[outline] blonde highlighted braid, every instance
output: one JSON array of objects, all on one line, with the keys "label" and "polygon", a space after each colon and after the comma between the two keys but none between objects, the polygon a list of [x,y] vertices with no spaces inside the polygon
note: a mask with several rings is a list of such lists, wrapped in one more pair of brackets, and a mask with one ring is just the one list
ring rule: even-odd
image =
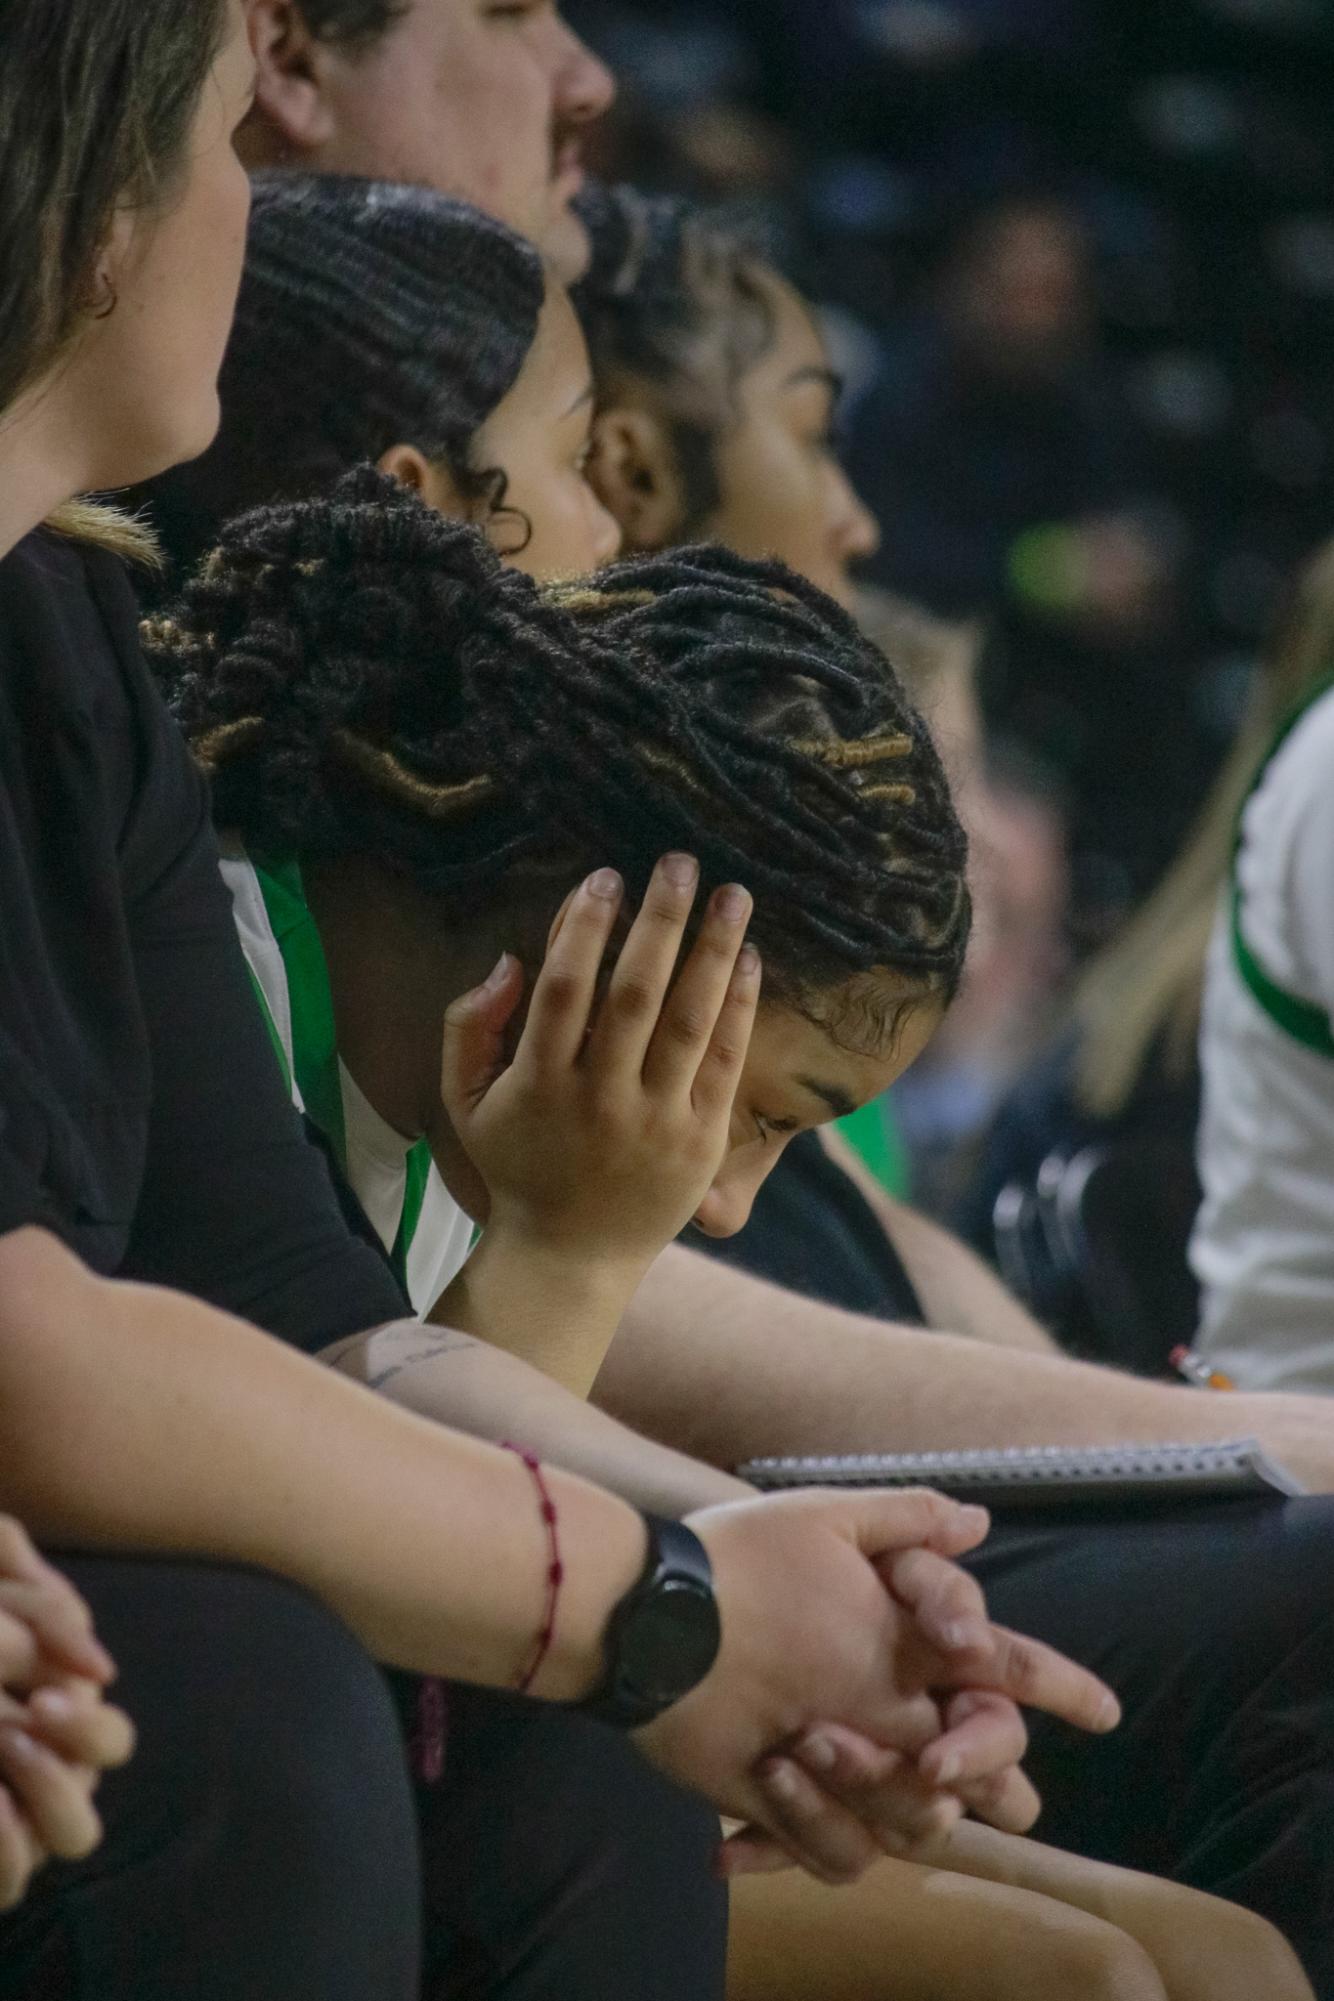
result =
[{"label": "blonde highlighted braid", "polygon": [[260,509],[234,523],[179,605],[145,635],[177,716],[214,779],[216,817],[259,854],[364,855],[411,878],[455,917],[504,900],[507,881],[616,865],[639,895],[659,854],[681,848],[698,855],[706,887],[739,878],[752,888],[768,988],[815,1012],[821,993],[884,967],[929,992],[953,992],[970,924],[963,837],[931,739],[885,660],[838,607],[784,568],[704,547],[618,564],[596,581],[544,588],[500,563],[480,532],[442,518],[397,484],[364,467],[324,499]]}]

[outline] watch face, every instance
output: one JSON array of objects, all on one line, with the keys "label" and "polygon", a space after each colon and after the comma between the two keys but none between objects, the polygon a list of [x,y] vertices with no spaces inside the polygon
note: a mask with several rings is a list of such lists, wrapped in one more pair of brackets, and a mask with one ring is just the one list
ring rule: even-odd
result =
[{"label": "watch face", "polygon": [[694,1579],[668,1576],[632,1610],[620,1637],[618,1682],[637,1696],[663,1708],[693,1688],[708,1672],[716,1658],[720,1637],[719,1613],[711,1592]]}]

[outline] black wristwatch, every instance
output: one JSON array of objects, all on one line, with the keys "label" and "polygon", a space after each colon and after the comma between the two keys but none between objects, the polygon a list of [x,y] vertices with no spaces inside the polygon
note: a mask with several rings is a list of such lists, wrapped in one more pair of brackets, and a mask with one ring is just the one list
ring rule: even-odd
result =
[{"label": "black wristwatch", "polygon": [[705,1678],[718,1656],[722,1630],[708,1556],[700,1540],[681,1523],[645,1514],[649,1540],[648,1558],[640,1579],[613,1611],[605,1639],[607,1677],[594,1693],[576,1705],[578,1712],[626,1730],[646,1725],[686,1695]]}]

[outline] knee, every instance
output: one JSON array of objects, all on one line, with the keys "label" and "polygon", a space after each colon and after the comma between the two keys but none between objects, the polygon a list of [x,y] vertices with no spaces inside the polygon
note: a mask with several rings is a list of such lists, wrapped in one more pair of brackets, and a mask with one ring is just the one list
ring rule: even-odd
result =
[{"label": "knee", "polygon": [[1149,1954],[1130,1936],[1113,1925],[1080,1916],[1073,1924],[1064,1921],[1048,1936],[1042,1962],[1044,1979],[1029,1991],[1055,1997],[1078,1996],[1084,2001],[1168,2001],[1167,1991]]},{"label": "knee", "polygon": [[255,1812],[301,1821],[311,1838],[335,1844],[345,1838],[354,1817],[367,1838],[363,1815],[379,1803],[392,1817],[412,1819],[402,1736],[383,1675],[345,1626],[319,1603],[279,1579],[251,1573],[230,1573],[212,1602],[211,1669],[221,1680],[220,1694],[231,1711],[232,1787],[242,1786]]},{"label": "knee", "polygon": [[1200,1925],[1191,1943],[1188,1968],[1184,1968],[1178,1989],[1183,2001],[1252,2001],[1262,1995],[1265,2001],[1312,2001],[1312,1991],[1295,1952],[1278,1930],[1259,1915],[1238,1906],[1216,1900],[1211,1903],[1208,1926]]}]

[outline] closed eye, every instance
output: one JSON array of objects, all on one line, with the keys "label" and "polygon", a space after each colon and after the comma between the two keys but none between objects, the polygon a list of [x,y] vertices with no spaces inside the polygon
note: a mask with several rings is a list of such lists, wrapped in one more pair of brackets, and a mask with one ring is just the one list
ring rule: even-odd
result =
[{"label": "closed eye", "polygon": [[762,1143],[766,1143],[771,1136],[788,1136],[798,1131],[801,1121],[792,1117],[778,1119],[770,1118],[756,1112],[753,1116],[756,1129]]}]

